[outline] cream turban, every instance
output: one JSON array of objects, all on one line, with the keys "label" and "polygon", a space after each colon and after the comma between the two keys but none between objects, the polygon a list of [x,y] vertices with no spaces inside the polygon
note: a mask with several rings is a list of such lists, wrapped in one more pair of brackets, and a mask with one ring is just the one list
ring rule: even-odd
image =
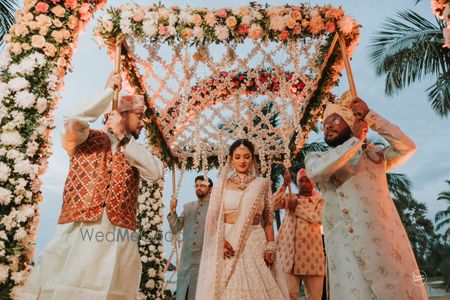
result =
[{"label": "cream turban", "polygon": [[355,122],[355,117],[352,110],[344,105],[332,103],[328,103],[326,107],[323,117],[324,122],[330,115],[331,115],[335,113],[341,117],[347,124],[350,128],[353,128],[354,120]]},{"label": "cream turban", "polygon": [[119,102],[118,108],[119,112],[124,112],[132,110],[139,109],[143,111],[145,110],[144,97],[143,95],[124,95],[120,97]]}]

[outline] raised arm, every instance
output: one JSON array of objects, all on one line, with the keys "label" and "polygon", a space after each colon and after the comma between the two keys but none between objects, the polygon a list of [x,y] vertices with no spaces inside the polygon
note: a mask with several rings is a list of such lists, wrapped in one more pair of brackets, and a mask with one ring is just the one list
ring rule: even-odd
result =
[{"label": "raised arm", "polygon": [[116,86],[120,86],[120,75],[111,74],[104,90],[88,98],[80,105],[72,109],[71,112],[63,115],[64,125],[61,135],[62,135],[62,143],[64,148],[70,156],[73,154],[77,146],[85,142],[89,134],[89,122],[93,122],[97,120],[100,115],[106,110],[111,102],[113,94],[113,91]]},{"label": "raised arm", "polygon": [[333,174],[350,160],[362,146],[362,141],[356,137],[353,137],[342,144],[325,152],[316,152],[308,153],[305,159],[305,168],[310,179],[317,182],[327,181]]},{"label": "raised arm", "polygon": [[180,216],[177,215],[176,210],[174,211],[172,210],[168,215],[167,217],[172,234],[176,234],[182,230],[184,225],[184,209]]},{"label": "raised arm", "polygon": [[416,145],[401,129],[373,111],[370,111],[365,118],[366,122],[369,124],[370,128],[379,134],[388,141],[389,145],[382,150],[383,155],[386,162],[387,170],[388,171],[400,165],[410,158],[414,153],[416,149]]}]

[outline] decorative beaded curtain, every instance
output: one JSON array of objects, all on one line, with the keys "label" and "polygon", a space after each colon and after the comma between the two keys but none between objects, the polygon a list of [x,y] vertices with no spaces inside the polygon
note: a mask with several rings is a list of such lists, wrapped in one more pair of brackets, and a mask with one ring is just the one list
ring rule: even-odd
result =
[{"label": "decorative beaded curtain", "polygon": [[157,115],[166,140],[175,155],[183,161],[193,159],[193,167],[199,167],[208,157],[217,156],[220,162],[224,161],[228,145],[238,138],[247,138],[253,142],[260,157],[263,170],[269,168],[272,161],[282,159],[287,163],[290,159],[289,142],[295,133],[301,133],[300,120],[306,104],[317,85],[320,69],[316,57],[325,41],[325,36],[317,38],[307,38],[285,44],[248,40],[243,43],[233,43],[190,46],[185,43],[178,43],[173,45],[139,42],[133,39],[126,40],[135,55],[137,63],[145,80],[145,86]]}]

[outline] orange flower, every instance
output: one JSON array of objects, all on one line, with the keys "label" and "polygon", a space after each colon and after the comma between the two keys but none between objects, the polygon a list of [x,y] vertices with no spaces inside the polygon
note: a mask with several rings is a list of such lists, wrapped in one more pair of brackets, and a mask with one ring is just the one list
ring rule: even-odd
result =
[{"label": "orange flower", "polygon": [[197,26],[201,26],[201,25],[203,21],[200,15],[198,14],[194,14],[193,17],[193,23]]},{"label": "orange flower", "polygon": [[234,28],[237,24],[237,19],[233,16],[231,16],[227,18],[225,24],[226,22],[226,25],[230,28]]},{"label": "orange flower", "polygon": [[298,20],[297,21],[302,19],[302,14],[298,11],[293,10],[290,15],[294,20]]}]

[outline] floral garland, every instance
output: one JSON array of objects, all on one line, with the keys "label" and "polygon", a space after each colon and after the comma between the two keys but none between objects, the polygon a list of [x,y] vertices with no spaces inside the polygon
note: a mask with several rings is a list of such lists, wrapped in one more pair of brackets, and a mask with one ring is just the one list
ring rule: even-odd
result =
[{"label": "floral garland", "polygon": [[[238,91],[249,94],[270,92],[275,94],[280,92],[280,88],[281,80],[275,72],[271,69],[254,70],[234,72],[230,72],[222,71],[217,78],[211,77],[198,83],[191,87],[191,92],[188,96],[188,108],[187,115],[192,116],[196,111],[200,111],[209,106],[215,104],[220,100],[225,100]],[[294,78],[293,72],[285,72],[284,79],[286,83],[291,85],[289,89],[293,96],[297,95],[302,92],[305,87],[305,83],[299,78]],[[171,125],[180,113],[180,101],[177,101],[169,107],[164,115],[165,119],[165,123]],[[178,128],[170,127],[169,134]]]},{"label": "floral garland", "polygon": [[163,299],[164,291],[164,274],[163,251],[163,235],[162,231],[163,209],[163,198],[162,191],[164,187],[164,181],[160,180],[151,185],[144,181],[141,182],[141,191],[138,202],[139,206],[138,221],[139,219],[138,231],[140,232],[139,249],[142,265],[142,271],[140,287],[140,291],[137,300],[152,299]]},{"label": "floral garland", "polygon": [[358,26],[354,19],[344,13],[343,8],[335,8],[329,5],[321,7],[317,6],[312,7],[304,5],[265,6],[253,2],[249,5],[233,9],[224,9],[210,10],[206,8],[192,8],[188,7],[181,9],[177,6],[167,7],[161,4],[143,7],[132,4],[109,9],[107,15],[100,20],[99,25],[95,30],[102,40],[113,43],[118,33],[121,32],[136,39],[149,39],[153,41],[172,43],[176,41],[184,41],[199,44],[234,42],[243,42],[247,37],[256,40],[267,40],[279,42],[331,33],[338,30],[346,36],[351,35]]},{"label": "floral garland", "polygon": [[444,47],[449,48],[450,48],[450,0],[431,0],[431,6],[434,14],[439,18],[446,22],[447,27],[443,29],[444,43]]},{"label": "floral garland", "polygon": [[42,201],[40,176],[45,172],[51,147],[50,132],[54,126],[53,111],[58,103],[63,85],[63,78],[70,67],[70,60],[78,38],[78,34],[89,21],[94,11],[103,6],[105,0],[84,1],[70,0],[55,0],[47,1],[25,0],[23,8],[16,12],[16,24],[11,27],[9,34],[5,36],[6,48],[0,61],[0,200],[0,299],[16,298],[18,288],[26,278],[28,267],[33,260],[35,231],[39,221],[39,212],[37,206]]}]

